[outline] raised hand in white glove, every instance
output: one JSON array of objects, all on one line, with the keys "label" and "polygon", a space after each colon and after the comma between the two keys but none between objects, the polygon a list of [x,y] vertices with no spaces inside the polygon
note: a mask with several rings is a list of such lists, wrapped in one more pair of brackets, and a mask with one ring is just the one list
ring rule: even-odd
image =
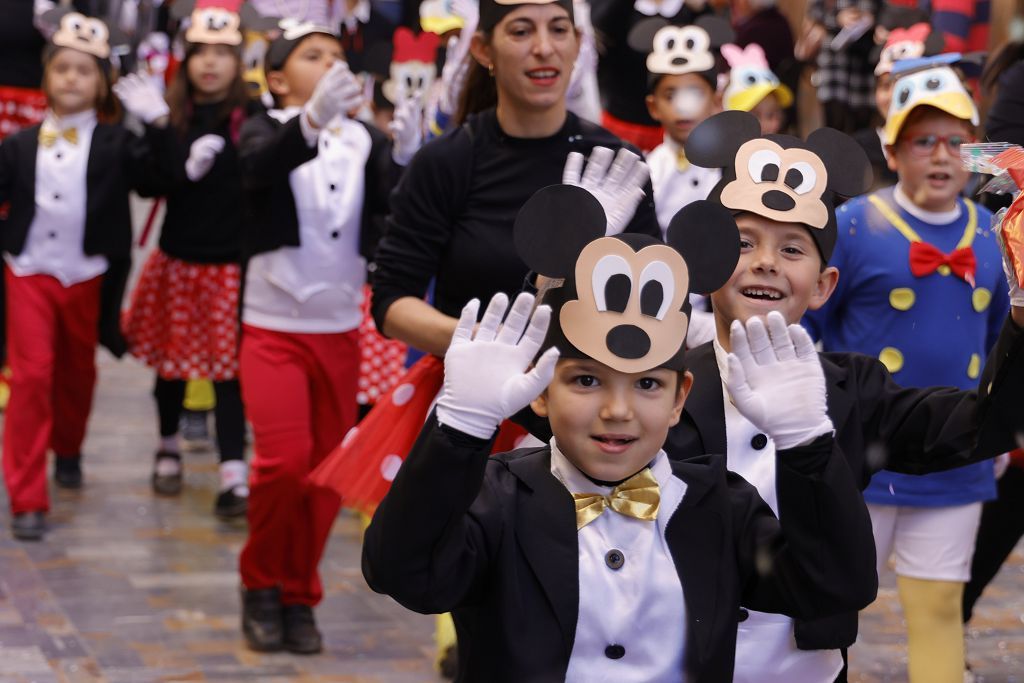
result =
[{"label": "raised hand in white glove", "polygon": [[422,99],[417,92],[406,97],[396,105],[393,121],[388,125],[393,137],[392,157],[399,166],[406,166],[421,146],[423,142],[423,123],[424,115]]},{"label": "raised hand in white glove", "polygon": [[473,331],[480,302],[474,298],[463,309],[444,361],[445,377],[436,408],[439,423],[478,438],[491,438],[502,421],[522,409],[543,392],[552,380],[558,355],[557,347],[550,348],[540,357],[532,370],[527,370],[544,340],[551,314],[550,306],[541,305],[531,314],[535,297],[525,292],[517,297],[503,325],[501,321],[508,306],[508,296],[499,292],[491,300],[474,335]]},{"label": "raised hand in white glove", "polygon": [[185,163],[186,174],[190,181],[196,182],[206,175],[212,167],[216,157],[224,148],[226,141],[223,137],[213,134],[207,134],[198,138],[191,144],[188,158]]},{"label": "raised hand in white glove", "polygon": [[446,115],[450,116],[456,113],[470,63],[468,57],[471,41],[479,22],[478,0],[452,0],[451,11],[462,18],[464,24],[458,36],[450,38],[447,44],[445,62],[441,75],[441,91],[438,108]]},{"label": "raised hand in white glove", "polygon": [[[1021,288],[1009,257],[1007,246],[1003,237],[1001,227],[1001,222],[1007,211],[1004,207],[996,215],[993,220],[997,240],[1002,257],[1003,269],[1007,281],[1011,305],[1019,307],[1024,307],[1024,292]],[[1018,260],[1024,258],[1024,255],[1019,255]]]},{"label": "raised hand in white glove", "polygon": [[352,73],[347,63],[343,61],[336,61],[320,79],[310,99],[304,107],[307,120],[316,128],[324,128],[333,117],[358,109],[363,99],[363,88],[357,77]]},{"label": "raised hand in white glove", "polygon": [[737,320],[731,326],[731,352],[728,356],[728,377],[726,385],[733,402],[741,414],[773,440],[778,450],[804,445],[833,430],[833,425],[827,413],[827,392],[824,374],[818,355],[809,334],[799,325],[787,325],[781,313],[772,310],[766,317],[767,323],[756,317],[748,320],[745,327]]},{"label": "raised hand in white glove", "polygon": [[589,191],[601,203],[607,218],[606,235],[615,235],[621,233],[633,217],[637,207],[644,196],[643,188],[649,178],[649,168],[641,158],[624,147],[617,153],[607,147],[594,147],[587,162],[585,171],[583,155],[578,152],[569,152],[563,171],[563,184],[579,186]]},{"label": "raised hand in white glove", "polygon": [[147,124],[151,124],[169,115],[170,110],[161,92],[147,79],[138,74],[132,73],[122,77],[112,86],[112,90],[127,111]]}]

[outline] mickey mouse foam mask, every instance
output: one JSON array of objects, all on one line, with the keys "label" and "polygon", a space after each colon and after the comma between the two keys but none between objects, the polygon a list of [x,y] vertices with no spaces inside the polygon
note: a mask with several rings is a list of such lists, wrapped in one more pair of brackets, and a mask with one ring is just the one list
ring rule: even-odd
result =
[{"label": "mickey mouse foam mask", "polygon": [[686,143],[686,157],[697,166],[723,168],[723,177],[708,197],[735,212],[749,212],[780,222],[800,223],[808,227],[824,259],[830,258],[836,239],[836,225],[832,193],[850,197],[867,191],[871,179],[870,164],[861,146],[848,136],[834,129],[822,128],[815,131],[804,141],[788,135],[760,136],[760,125],[755,117],[743,111],[726,111],[707,119],[692,132]]},{"label": "mickey mouse foam mask", "polygon": [[712,72],[716,69],[716,56],[714,50],[733,39],[734,34],[728,23],[714,16],[702,16],[694,24],[683,26],[672,25],[660,18],[647,19],[639,23],[629,32],[628,43],[636,52],[649,53],[645,63],[650,74],[663,75]]},{"label": "mickey mouse foam mask", "polygon": [[480,16],[479,23],[480,30],[491,31],[505,16],[521,6],[534,5],[557,5],[563,7],[568,13],[570,20],[574,20],[573,0],[480,0],[479,7]]},{"label": "mickey mouse foam mask", "polygon": [[110,34],[107,25],[99,19],[87,17],[79,12],[67,12],[60,16],[58,29],[51,37],[51,42],[56,46],[69,48],[81,51],[100,59],[108,59],[110,55]]},{"label": "mickey mouse foam mask", "polygon": [[[553,318],[544,347],[557,346],[564,357],[588,357],[624,373],[640,372],[659,367],[684,370],[684,351],[689,318],[689,292],[709,293],[719,288],[732,275],[739,256],[739,238],[734,219],[723,207],[704,201],[695,202],[682,209],[670,222],[667,245],[649,236],[627,233],[605,238],[606,217],[600,203],[587,191],[575,186],[556,185],[541,189],[526,203],[516,219],[514,237],[518,254],[534,272],[565,283],[546,292],[544,302],[552,306]],[[686,261],[700,264],[699,270],[690,270]]]},{"label": "mickey mouse foam mask", "polygon": [[250,5],[240,0],[177,0],[173,3],[171,12],[173,17],[179,20],[189,17],[189,23],[185,35],[185,41],[195,44],[210,44],[241,45],[243,41],[243,30],[267,30],[276,26],[276,20],[262,16]]}]

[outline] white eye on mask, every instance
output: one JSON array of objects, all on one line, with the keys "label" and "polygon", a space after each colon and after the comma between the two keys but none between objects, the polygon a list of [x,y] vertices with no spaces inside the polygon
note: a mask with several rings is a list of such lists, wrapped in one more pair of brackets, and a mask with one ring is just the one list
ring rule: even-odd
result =
[{"label": "white eye on mask", "polygon": [[691,120],[699,118],[705,111],[709,100],[709,95],[705,90],[697,87],[688,87],[677,91],[673,94],[671,102],[676,115],[683,119]]}]

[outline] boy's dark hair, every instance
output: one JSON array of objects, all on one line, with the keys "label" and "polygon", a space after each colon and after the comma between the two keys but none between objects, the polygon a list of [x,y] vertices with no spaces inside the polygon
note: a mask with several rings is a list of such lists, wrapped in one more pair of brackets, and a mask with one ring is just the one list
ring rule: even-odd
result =
[{"label": "boy's dark hair", "polygon": [[[713,96],[717,90],[717,70],[713,69],[701,72],[689,72],[698,76],[708,85]],[[654,95],[659,85],[664,78],[674,75],[674,74],[648,73],[648,95]]]},{"label": "boy's dark hair", "polygon": [[[189,44],[184,58],[167,89],[165,97],[170,109],[170,125],[181,138],[186,135],[194,113],[194,88],[188,78],[187,67],[189,60],[195,56],[203,46],[202,44]],[[233,49],[238,65],[238,69],[226,96],[220,106],[213,126],[218,127],[232,118],[237,110],[244,113],[250,101],[249,87],[242,77],[241,47]]]}]

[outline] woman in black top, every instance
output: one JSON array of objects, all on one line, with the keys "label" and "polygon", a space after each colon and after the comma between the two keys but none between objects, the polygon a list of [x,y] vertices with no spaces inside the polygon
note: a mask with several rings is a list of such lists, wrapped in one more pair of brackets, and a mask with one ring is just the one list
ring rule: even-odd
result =
[{"label": "woman in black top", "polygon": [[[159,106],[159,93],[139,76],[125,79],[146,126],[146,136],[154,152],[140,191],[144,196],[166,197],[166,211],[158,248],[147,261],[133,295],[124,325],[131,353],[157,371],[155,395],[159,415],[160,437],[152,479],[154,491],[168,496],[181,492],[182,472],[177,436],[187,379],[212,379],[216,396],[215,421],[220,461],[220,487],[214,513],[223,517],[243,516],[247,507],[247,472],[244,460],[244,417],[237,375],[238,314],[241,237],[241,189],[239,165],[235,146],[248,98],[238,48],[213,36],[199,36],[205,42],[191,43],[184,61],[168,89],[169,115],[154,117],[160,110],[148,111],[144,103]],[[132,111],[132,98],[124,104]]]}]

